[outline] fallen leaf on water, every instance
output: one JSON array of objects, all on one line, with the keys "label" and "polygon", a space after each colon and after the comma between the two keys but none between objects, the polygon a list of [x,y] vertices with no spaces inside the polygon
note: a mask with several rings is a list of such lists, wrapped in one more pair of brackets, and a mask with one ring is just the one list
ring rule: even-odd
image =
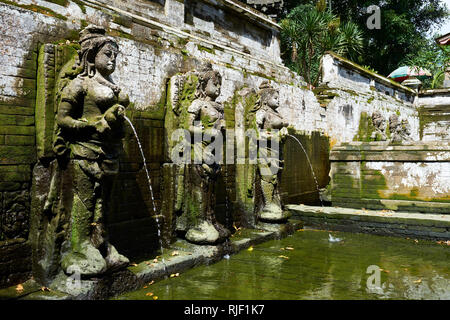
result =
[{"label": "fallen leaf on water", "polygon": [[155,263],[159,262],[158,261],[158,259],[156,258],[152,261]]},{"label": "fallen leaf on water", "polygon": [[41,286],[41,291],[45,292],[46,291],[52,291],[47,287],[43,286],[42,288]]},{"label": "fallen leaf on water", "polygon": [[16,292],[19,293],[23,292],[24,289],[22,284],[18,284],[16,287]]},{"label": "fallen leaf on water", "polygon": [[414,242],[416,243],[420,242],[416,239],[414,239]]},{"label": "fallen leaf on water", "polygon": [[246,250],[250,251],[253,251],[253,246],[251,246]]},{"label": "fallen leaf on water", "polygon": [[158,298],[158,296],[153,296],[153,300],[157,300]]},{"label": "fallen leaf on water", "polygon": [[142,287],[145,289],[149,287],[147,286]]},{"label": "fallen leaf on water", "polygon": [[420,279],[413,282],[416,284],[420,284],[422,281],[422,279]]},{"label": "fallen leaf on water", "polygon": [[179,273],[174,273],[176,274],[171,274],[170,276],[171,278],[175,277],[179,277]]},{"label": "fallen leaf on water", "polygon": [[289,259],[289,257],[282,255],[278,256],[280,258],[287,259],[285,260]]},{"label": "fallen leaf on water", "polygon": [[284,248],[280,248],[280,250],[284,251],[286,249]]},{"label": "fallen leaf on water", "polygon": [[146,261],[145,260],[145,264],[150,265],[150,262]]},{"label": "fallen leaf on water", "polygon": [[303,229],[302,229],[295,230],[298,232],[302,232],[306,230]]},{"label": "fallen leaf on water", "polygon": [[175,251],[171,253],[171,256],[175,256],[179,255],[179,252],[177,251]]},{"label": "fallen leaf on water", "polygon": [[152,281],[147,284],[150,285],[154,284],[154,280],[152,280]]},{"label": "fallen leaf on water", "polygon": [[92,225],[90,226],[97,226],[98,224],[94,222],[90,224]]},{"label": "fallen leaf on water", "polygon": [[292,251],[293,250],[295,249],[292,247],[287,247],[284,249]]},{"label": "fallen leaf on water", "polygon": [[134,263],[130,263],[131,266],[138,266],[138,264]]},{"label": "fallen leaf on water", "polygon": [[155,295],[151,292],[147,293],[146,292],[146,296],[151,296]]}]

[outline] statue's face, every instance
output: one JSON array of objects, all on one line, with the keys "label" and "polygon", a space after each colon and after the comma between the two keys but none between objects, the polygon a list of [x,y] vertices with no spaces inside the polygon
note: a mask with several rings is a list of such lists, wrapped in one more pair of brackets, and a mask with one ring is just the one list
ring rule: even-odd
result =
[{"label": "statue's face", "polygon": [[111,42],[107,43],[100,49],[95,58],[95,67],[98,72],[104,76],[108,76],[114,72],[116,64],[116,58],[118,53],[118,49],[116,45]]},{"label": "statue's face", "polygon": [[220,94],[220,90],[221,86],[220,79],[219,77],[214,77],[210,79],[209,78],[205,91],[206,91],[206,95],[212,98],[212,99],[216,99]]},{"label": "statue's face", "polygon": [[279,92],[277,91],[275,91],[271,94],[270,94],[267,100],[267,104],[270,108],[275,109],[279,107]]}]

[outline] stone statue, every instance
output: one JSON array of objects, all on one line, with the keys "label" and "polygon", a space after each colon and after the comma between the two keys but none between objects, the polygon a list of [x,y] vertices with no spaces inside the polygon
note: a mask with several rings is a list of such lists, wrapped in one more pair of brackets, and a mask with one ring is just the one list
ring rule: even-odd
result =
[{"label": "stone statue", "polygon": [[375,129],[371,136],[371,141],[385,141],[387,140],[386,131],[387,127],[387,123],[386,121],[379,111],[375,111],[372,115],[372,122]]},{"label": "stone statue", "polygon": [[[57,94],[59,102],[56,120],[56,129],[54,141],[54,150],[59,158],[66,158],[71,164],[73,172],[72,186],[73,195],[68,235],[62,250],[61,266],[66,273],[78,272],[83,276],[92,276],[104,273],[106,271],[128,265],[128,259],[119,253],[108,240],[105,228],[105,221],[108,215],[111,193],[116,176],[119,170],[119,156],[124,135],[124,112],[129,103],[128,97],[112,80],[110,76],[115,70],[118,51],[118,44],[113,38],[106,36],[104,28],[90,25],[80,32],[80,48],[76,62],[69,77],[61,80],[62,86]],[[52,191],[51,189],[44,209],[52,212]]]},{"label": "stone statue", "polygon": [[[259,209],[257,213],[260,219],[271,222],[280,222],[287,219],[289,213],[283,210],[279,188],[279,184],[283,167],[283,159],[282,154],[283,144],[288,134],[287,128],[288,123],[277,110],[279,106],[279,92],[271,86],[269,82],[266,81],[261,84],[259,94],[258,110],[256,113],[256,122],[259,133],[259,140],[267,140],[267,148],[258,147],[258,173],[261,179],[262,204],[256,205]],[[279,151],[269,147],[270,140],[276,138],[273,134],[278,134],[279,144]],[[276,129],[275,133],[271,131]]]},{"label": "stone statue", "polygon": [[391,135],[391,142],[398,143],[400,143],[404,141],[411,141],[411,134],[409,122],[405,119],[401,120],[399,118],[396,114],[392,114],[389,119],[389,128]]},{"label": "stone statue", "polygon": [[[216,160],[215,150],[208,147],[213,143],[205,139],[195,140],[195,136],[200,137],[208,132],[214,134],[221,133],[225,130],[224,111],[223,105],[215,101],[220,94],[221,84],[222,79],[220,74],[212,69],[212,65],[208,64],[199,71],[189,76],[191,83],[196,83],[195,95],[190,103],[180,107],[173,106],[173,111],[185,119],[183,127],[188,130],[191,136],[193,154],[190,163],[183,166],[178,175],[178,192],[176,208],[181,214],[177,217],[176,227],[177,231],[185,232],[185,238],[192,243],[201,244],[213,244],[225,240],[230,234],[229,230],[217,222],[214,210],[216,202],[215,195],[215,184],[222,167]],[[195,159],[202,159],[200,163],[195,163]],[[179,99],[186,102],[186,96]],[[181,108],[185,107],[184,114]]]}]

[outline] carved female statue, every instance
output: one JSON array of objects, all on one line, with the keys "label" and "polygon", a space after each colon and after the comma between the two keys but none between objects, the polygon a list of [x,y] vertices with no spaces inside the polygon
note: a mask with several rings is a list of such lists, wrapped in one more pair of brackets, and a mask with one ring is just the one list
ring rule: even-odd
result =
[{"label": "carved female statue", "polygon": [[[207,148],[212,144],[205,139],[195,142],[195,137],[209,132],[213,135],[225,129],[223,105],[215,101],[220,94],[221,80],[220,74],[212,69],[211,65],[208,65],[198,73],[198,83],[196,96],[187,109],[187,128],[193,137],[194,163],[186,165],[184,175],[184,194],[182,215],[177,222],[177,229],[186,231],[186,239],[193,243],[204,244],[211,244],[222,241],[230,235],[229,231],[217,222],[215,215],[215,183],[221,167],[215,160],[216,156],[212,148]],[[202,163],[195,163],[195,159],[202,159]]]},{"label": "carved female statue", "polygon": [[[279,106],[279,91],[270,86],[269,82],[266,81],[261,84],[259,93],[260,97],[258,109],[256,113],[256,122],[259,132],[259,140],[267,140],[267,148],[261,148],[261,143],[258,148],[258,172],[261,179],[262,204],[256,206],[260,208],[258,214],[260,219],[272,222],[278,222],[287,219],[287,213],[283,209],[279,189],[279,183],[283,166],[282,151],[283,143],[288,135],[287,128],[288,124],[277,110]],[[278,134],[279,144],[279,149],[269,146],[270,140],[278,138],[274,136]]]},{"label": "carved female statue", "polygon": [[118,44],[113,38],[106,36],[103,28],[90,25],[80,32],[80,41],[79,59],[73,68],[74,74],[59,93],[60,99],[57,115],[57,128],[54,149],[59,156],[69,155],[73,168],[73,198],[70,222],[70,231],[69,240],[64,250],[61,264],[66,273],[78,272],[82,275],[90,276],[102,273],[109,269],[128,265],[128,259],[117,252],[107,239],[104,225],[114,181],[119,169],[119,153],[122,147],[124,111],[129,102],[128,97],[112,80],[110,76],[114,71],[118,52]]}]

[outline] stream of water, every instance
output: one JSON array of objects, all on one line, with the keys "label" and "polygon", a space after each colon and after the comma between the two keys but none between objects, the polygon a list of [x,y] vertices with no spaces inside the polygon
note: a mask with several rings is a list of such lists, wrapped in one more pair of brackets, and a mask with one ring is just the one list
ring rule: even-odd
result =
[{"label": "stream of water", "polygon": [[[161,253],[161,257],[164,253],[164,252],[161,234],[161,227],[156,208],[154,196],[150,175],[147,166],[146,160],[141,143],[136,130],[132,123],[130,119],[124,115],[124,119],[128,122],[133,132],[137,142],[143,161],[143,165],[146,175],[148,183],[149,191],[151,197],[151,201],[155,219],[157,226],[157,231],[160,247]],[[162,258],[162,262],[164,266],[165,273],[167,274],[167,271],[165,262],[163,256]]]},{"label": "stream of water", "polygon": [[288,136],[294,139],[299,145],[303,151],[306,157],[308,163],[311,170],[312,175],[314,179],[316,187],[319,197],[320,202],[322,207],[324,206],[322,198],[320,194],[320,189],[318,181],[313,168],[312,164],[308,155],[303,145],[295,136],[288,134]]}]

